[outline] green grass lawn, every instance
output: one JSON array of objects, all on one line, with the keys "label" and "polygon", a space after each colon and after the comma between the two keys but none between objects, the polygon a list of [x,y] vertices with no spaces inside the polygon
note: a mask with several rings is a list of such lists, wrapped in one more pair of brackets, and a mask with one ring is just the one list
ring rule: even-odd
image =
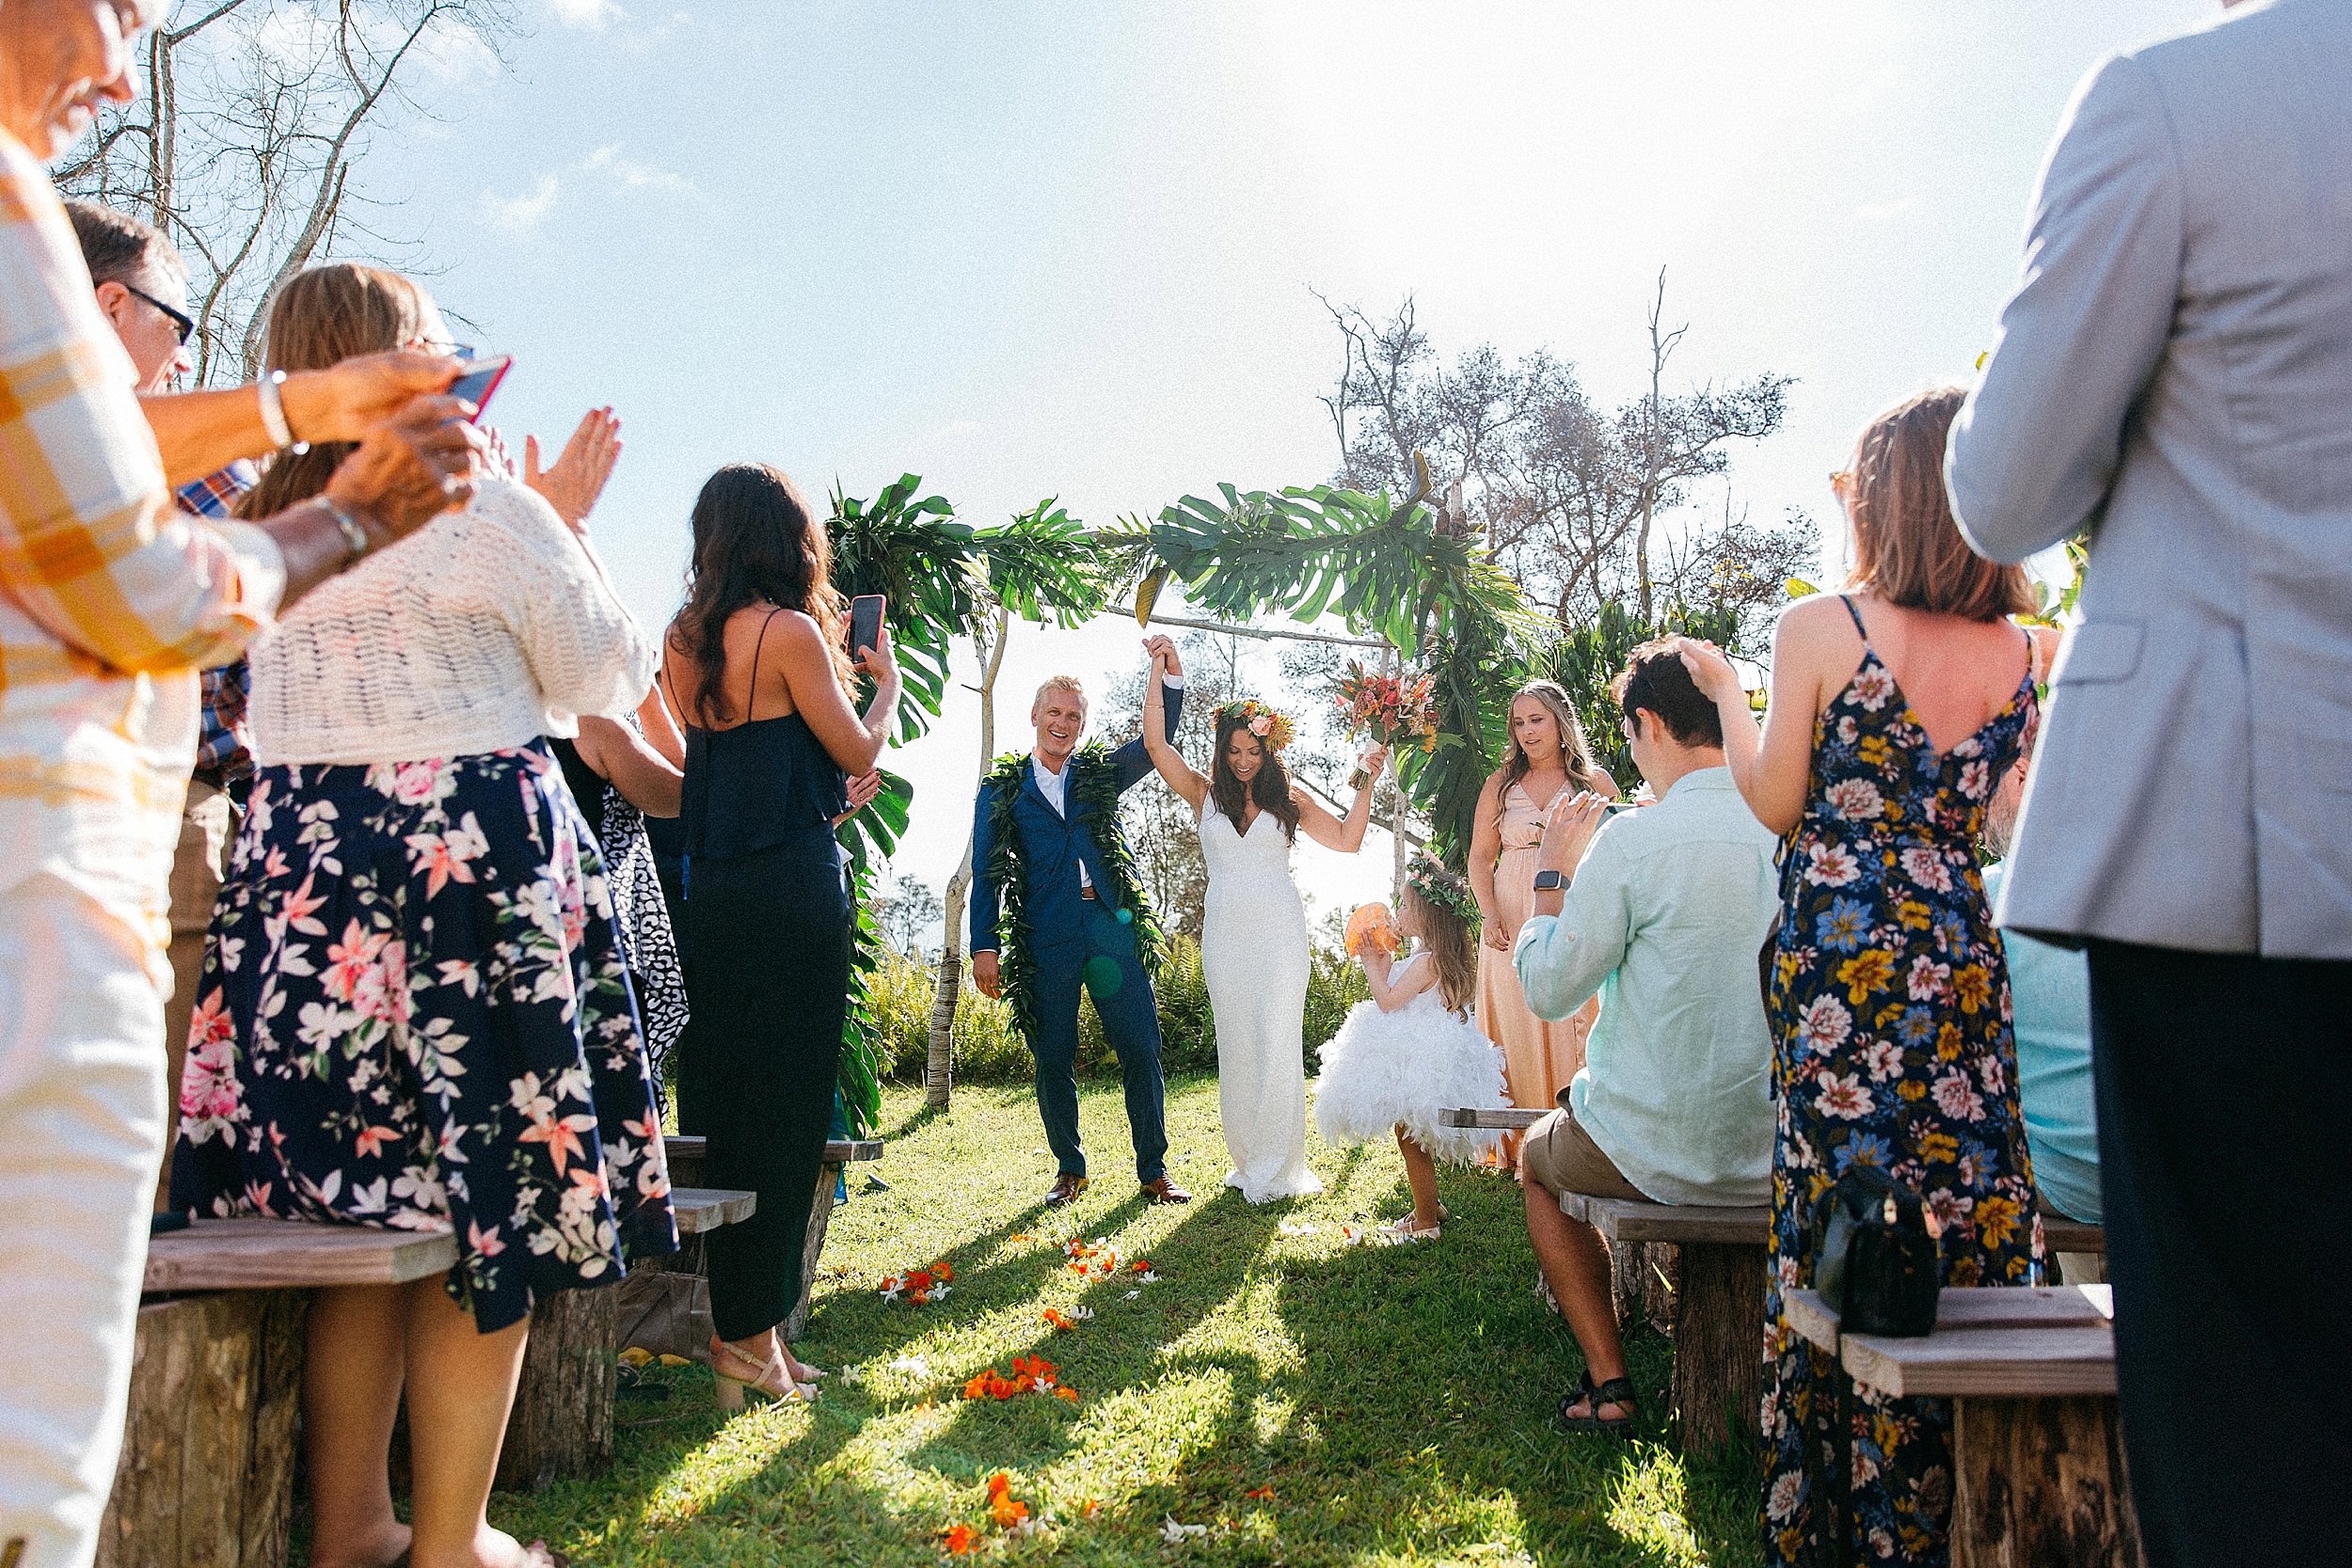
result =
[{"label": "green grass lawn", "polygon": [[[493,1519],[526,1540],[542,1535],[580,1564],[892,1564],[942,1562],[942,1533],[960,1522],[982,1530],[978,1556],[1008,1562],[1269,1564],[1745,1564],[1756,1560],[1757,1464],[1750,1454],[1686,1469],[1661,1412],[1670,1348],[1652,1331],[1632,1344],[1633,1373],[1647,1399],[1640,1441],[1561,1435],[1550,1413],[1580,1364],[1570,1336],[1536,1301],[1517,1186],[1494,1176],[1447,1173],[1444,1196],[1456,1215],[1441,1242],[1407,1246],[1350,1245],[1339,1227],[1378,1224],[1406,1203],[1395,1149],[1309,1149],[1329,1189],[1321,1198],[1253,1208],[1219,1185],[1226,1167],[1214,1078],[1190,1077],[1168,1085],[1172,1174],[1199,1196],[1182,1209],[1140,1202],[1116,1085],[1088,1085],[1081,1114],[1097,1182],[1069,1212],[1037,1206],[1054,1170],[1027,1088],[961,1087],[950,1115],[927,1116],[918,1089],[892,1093],[885,1105],[887,1194],[859,1196],[834,1217],[803,1358],[861,1372],[855,1387],[834,1375],[816,1406],[757,1406],[724,1418],[702,1367],[653,1373],[669,1397],[623,1400],[617,1465],[608,1476],[494,1500]],[[965,1381],[1025,1354],[1047,1356],[1081,1399],[964,1400]],[[1074,1233],[1148,1259],[1162,1278],[1152,1285],[1074,1277],[1057,1243]],[[949,1296],[922,1308],[880,1299],[878,1279],[943,1258],[956,1270]],[[1000,1470],[1046,1528],[1013,1539],[988,1522],[987,1480]],[[1096,1316],[1066,1332],[1046,1325],[1043,1309],[1082,1306]],[[1169,1518],[1208,1529],[1171,1545],[1161,1535]]]}]

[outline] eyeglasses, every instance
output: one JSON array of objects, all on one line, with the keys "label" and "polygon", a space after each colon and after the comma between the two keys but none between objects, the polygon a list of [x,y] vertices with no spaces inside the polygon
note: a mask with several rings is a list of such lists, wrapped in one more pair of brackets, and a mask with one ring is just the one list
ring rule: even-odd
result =
[{"label": "eyeglasses", "polygon": [[120,283],[121,287],[128,293],[147,303],[169,318],[175,325],[179,343],[184,347],[196,329],[196,322],[183,311],[127,283]]}]

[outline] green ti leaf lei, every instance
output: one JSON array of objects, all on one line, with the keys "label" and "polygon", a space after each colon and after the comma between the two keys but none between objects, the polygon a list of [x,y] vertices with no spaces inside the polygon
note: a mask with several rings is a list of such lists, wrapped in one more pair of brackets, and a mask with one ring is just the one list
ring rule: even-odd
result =
[{"label": "green ti leaf lei", "polygon": [[[1017,1025],[1026,1038],[1038,1038],[1040,1022],[1023,861],[1014,808],[1033,761],[1026,752],[1002,756],[989,773],[985,786],[991,789],[992,853],[986,872],[1000,889],[1000,977]],[[1092,829],[1106,885],[1096,884],[1097,898],[1133,932],[1138,958],[1148,975],[1157,978],[1165,955],[1165,937],[1157,915],[1142,894],[1138,871],[1120,823],[1118,774],[1107,747],[1094,741],[1077,750],[1070,759],[1072,808],[1083,803],[1093,811]]]}]

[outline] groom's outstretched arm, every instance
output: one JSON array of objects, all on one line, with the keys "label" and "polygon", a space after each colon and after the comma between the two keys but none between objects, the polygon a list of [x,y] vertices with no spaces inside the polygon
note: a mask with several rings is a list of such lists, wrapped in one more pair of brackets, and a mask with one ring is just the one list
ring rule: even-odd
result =
[{"label": "groom's outstretched arm", "polygon": [[[1118,788],[1123,792],[1155,770],[1142,737],[1138,736],[1113,752],[1112,758],[1117,769]],[[1172,744],[1178,732],[1184,697],[1183,678],[1181,674],[1167,677],[1163,689],[1163,718],[1166,738]],[[1144,722],[1152,721],[1147,714]]]},{"label": "groom's outstretched arm", "polygon": [[973,863],[969,913],[968,953],[996,952],[1001,942],[998,934],[1002,891],[991,870],[993,855],[995,785],[985,781],[977,791],[972,842]]}]

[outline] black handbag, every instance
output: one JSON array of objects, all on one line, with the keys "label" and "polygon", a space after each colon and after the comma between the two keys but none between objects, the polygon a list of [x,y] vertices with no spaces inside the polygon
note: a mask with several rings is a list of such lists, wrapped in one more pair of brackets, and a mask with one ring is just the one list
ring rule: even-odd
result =
[{"label": "black handbag", "polygon": [[1921,1196],[1876,1167],[1856,1164],[1823,1195],[1816,1210],[1816,1290],[1839,1315],[1841,1332],[1896,1337],[1925,1337],[1935,1327],[1941,1275],[1939,1240],[1931,1230]]}]

